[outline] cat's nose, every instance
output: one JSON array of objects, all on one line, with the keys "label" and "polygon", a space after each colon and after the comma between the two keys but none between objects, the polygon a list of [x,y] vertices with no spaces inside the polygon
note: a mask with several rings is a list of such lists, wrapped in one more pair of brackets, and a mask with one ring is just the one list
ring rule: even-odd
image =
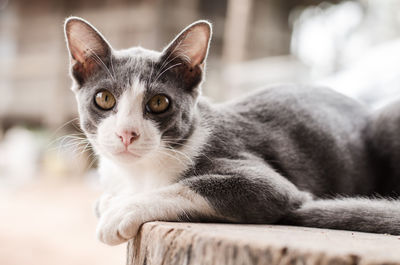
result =
[{"label": "cat's nose", "polygon": [[134,131],[131,131],[125,130],[121,132],[117,132],[116,134],[120,139],[126,147],[133,143],[133,142],[139,138],[140,134]]}]

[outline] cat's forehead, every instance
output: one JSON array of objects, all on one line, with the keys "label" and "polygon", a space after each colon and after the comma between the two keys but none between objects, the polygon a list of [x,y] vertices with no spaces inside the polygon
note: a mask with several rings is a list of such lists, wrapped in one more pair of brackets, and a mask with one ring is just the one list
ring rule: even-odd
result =
[{"label": "cat's forehead", "polygon": [[138,79],[143,82],[147,82],[152,74],[155,66],[161,57],[161,53],[139,47],[135,47],[126,50],[114,51],[113,54],[109,69],[112,75],[114,75],[114,81],[129,84]]},{"label": "cat's forehead", "polygon": [[113,58],[114,62],[110,63],[117,67],[121,67],[133,70],[143,70],[147,68],[151,68],[153,64],[160,60],[161,53],[156,51],[146,49],[139,47],[130,48],[130,49],[115,51],[113,53]]}]

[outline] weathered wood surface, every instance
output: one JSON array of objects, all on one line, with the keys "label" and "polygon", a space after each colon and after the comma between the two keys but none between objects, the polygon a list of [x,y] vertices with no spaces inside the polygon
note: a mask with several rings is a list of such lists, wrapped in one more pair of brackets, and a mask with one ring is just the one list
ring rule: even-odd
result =
[{"label": "weathered wood surface", "polygon": [[178,265],[182,264],[189,265],[215,265],[219,264],[240,265],[250,264],[287,265],[349,265],[400,264],[400,237],[396,236],[310,228],[281,226],[259,225],[210,224],[184,223],[153,222],[143,225],[137,238],[128,244],[127,265]]}]

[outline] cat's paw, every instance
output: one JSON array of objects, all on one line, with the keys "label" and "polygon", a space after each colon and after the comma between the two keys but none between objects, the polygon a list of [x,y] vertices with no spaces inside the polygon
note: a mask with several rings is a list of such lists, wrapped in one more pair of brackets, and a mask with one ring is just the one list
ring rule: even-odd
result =
[{"label": "cat's paw", "polygon": [[143,208],[135,205],[135,203],[131,203],[127,204],[114,205],[103,214],[100,219],[99,223],[97,227],[97,236],[100,241],[106,244],[111,245],[115,245],[123,243],[135,237],[140,227],[146,220],[144,217]]}]

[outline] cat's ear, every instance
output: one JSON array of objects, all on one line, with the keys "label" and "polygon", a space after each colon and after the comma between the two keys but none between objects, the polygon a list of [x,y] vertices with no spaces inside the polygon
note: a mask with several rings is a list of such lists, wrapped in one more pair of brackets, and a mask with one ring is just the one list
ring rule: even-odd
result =
[{"label": "cat's ear", "polygon": [[182,60],[192,69],[196,67],[203,68],[205,63],[206,58],[208,53],[209,46],[212,33],[212,28],[210,23],[204,20],[200,20],[190,25],[183,30],[164,50],[164,54],[171,59],[178,58]]},{"label": "cat's ear", "polygon": [[111,54],[111,47],[102,35],[88,22],[83,19],[76,17],[70,17],[65,22],[65,35],[68,49],[69,49],[71,61],[71,72],[74,78],[81,84],[95,71],[103,67],[108,67]]}]

